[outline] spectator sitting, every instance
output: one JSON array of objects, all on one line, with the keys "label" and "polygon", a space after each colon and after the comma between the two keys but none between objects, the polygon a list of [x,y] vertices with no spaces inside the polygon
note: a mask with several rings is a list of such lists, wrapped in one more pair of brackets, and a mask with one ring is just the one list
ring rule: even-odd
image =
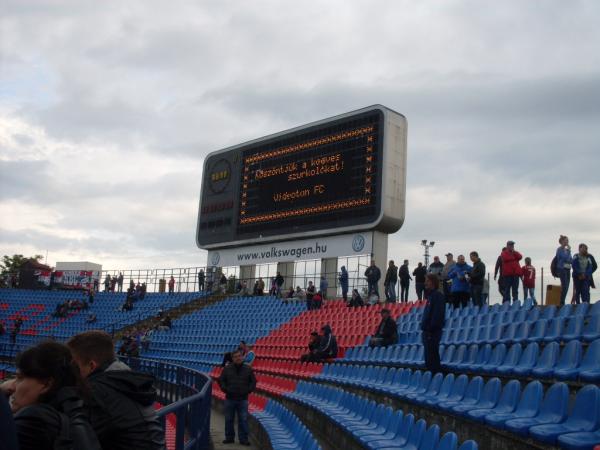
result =
[{"label": "spectator sitting", "polygon": [[85,322],[87,324],[92,324],[97,322],[97,318],[95,314],[91,313],[93,314],[89,314]]},{"label": "spectator sitting", "polygon": [[315,360],[314,355],[319,347],[320,340],[318,332],[314,331],[310,335],[310,339],[308,345],[308,353],[301,356],[301,362],[307,362]]},{"label": "spectator sitting", "polygon": [[125,364],[115,359],[114,345],[109,334],[101,331],[88,331],[72,337],[67,344],[70,349],[75,363],[90,390],[90,399],[86,404],[91,423],[99,439],[103,449],[120,450],[142,449],[147,450],[161,450],[165,448],[164,430],[154,409],[156,398],[156,391],[154,387],[154,377],[146,373],[135,372]]},{"label": "spectator sitting", "polygon": [[348,304],[349,307],[357,307],[364,306],[364,302],[357,289],[353,289],[352,294],[351,300]]},{"label": "spectator sitting", "polygon": [[298,287],[297,285],[296,290],[293,295],[293,298],[300,301],[305,301],[306,299],[306,295],[305,293],[299,285]]},{"label": "spectator sitting", "polygon": [[338,353],[337,341],[335,337],[332,332],[330,325],[326,324],[321,329],[321,334],[318,351],[314,354],[317,361],[325,359],[336,358]]},{"label": "spectator sitting", "polygon": [[240,286],[240,288],[235,295],[238,296],[242,297],[246,297],[250,295],[250,293],[248,289],[246,281],[243,281]]},{"label": "spectator sitting", "polygon": [[[26,350],[17,357],[16,363],[18,378],[8,386],[11,397],[11,408],[14,414],[14,421],[20,450],[37,450],[65,448],[62,444],[66,438],[69,442],[69,448],[97,450],[101,449],[98,439],[86,417],[83,403],[79,391],[80,381],[78,372],[73,363],[71,353],[65,345],[55,342],[44,342]],[[64,431],[63,419],[66,415],[68,426]],[[3,392],[8,388],[3,386]],[[8,437],[2,436],[3,441]]]},{"label": "spectator sitting", "polygon": [[127,311],[131,311],[133,308],[133,302],[131,298],[128,298],[125,302],[121,307],[120,309],[122,312]]},{"label": "spectator sitting", "polygon": [[141,337],[141,346],[144,351],[146,351],[150,348],[151,339],[153,331],[151,328],[147,328]]},{"label": "spectator sitting", "polygon": [[392,345],[397,344],[398,340],[397,325],[396,323],[390,314],[390,310],[383,308],[381,312],[382,319],[376,330],[374,335],[371,337],[369,345],[371,347],[376,347]]},{"label": "spectator sitting", "polygon": [[171,316],[167,315],[166,316],[162,318],[158,327],[158,329],[163,331],[168,330],[170,330],[172,326],[172,322],[170,317]]}]

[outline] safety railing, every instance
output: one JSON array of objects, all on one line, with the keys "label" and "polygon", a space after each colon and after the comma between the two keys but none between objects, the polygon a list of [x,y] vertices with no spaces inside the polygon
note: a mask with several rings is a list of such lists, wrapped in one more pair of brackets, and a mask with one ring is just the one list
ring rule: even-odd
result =
[{"label": "safety railing", "polygon": [[120,359],[135,370],[152,374],[156,379],[156,386],[160,402],[165,405],[157,412],[165,427],[168,414],[174,414],[176,418],[175,431],[175,450],[203,450],[209,448],[210,436],[211,395],[212,391],[211,380],[209,376],[195,370],[176,365],[158,361],[139,358],[124,357]]}]

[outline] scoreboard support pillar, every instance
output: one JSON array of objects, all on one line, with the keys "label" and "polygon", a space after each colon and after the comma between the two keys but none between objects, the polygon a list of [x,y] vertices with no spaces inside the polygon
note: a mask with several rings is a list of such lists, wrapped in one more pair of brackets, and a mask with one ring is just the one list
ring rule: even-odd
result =
[{"label": "scoreboard support pillar", "polygon": [[321,259],[321,276],[324,276],[328,283],[328,288],[326,293],[324,293],[328,299],[335,299],[337,292],[337,271],[338,257],[332,258],[325,258]]},{"label": "scoreboard support pillar", "polygon": [[388,245],[388,234],[376,231],[373,231],[373,244],[371,257],[375,260],[376,266],[381,270],[381,277],[378,286],[380,297],[380,299],[385,299],[384,281],[388,265],[388,257],[387,253]]},{"label": "scoreboard support pillar", "polygon": [[290,286],[293,286],[294,277],[295,273],[295,264],[292,260],[292,262],[281,262],[277,263],[277,272],[280,272],[284,279],[284,283],[282,287],[282,295],[285,295]]},{"label": "scoreboard support pillar", "polygon": [[254,286],[254,282],[256,277],[256,265],[241,265],[239,274],[240,273],[239,277],[241,281],[246,281],[248,289],[252,290]]}]

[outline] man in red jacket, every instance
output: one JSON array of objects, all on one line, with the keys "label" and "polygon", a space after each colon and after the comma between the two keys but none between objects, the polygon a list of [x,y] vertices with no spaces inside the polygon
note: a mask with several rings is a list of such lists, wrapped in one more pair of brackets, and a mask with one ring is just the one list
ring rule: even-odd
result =
[{"label": "man in red jacket", "polygon": [[502,263],[502,276],[504,277],[505,287],[503,299],[503,302],[510,302],[511,292],[512,290],[512,296],[513,302],[518,300],[518,295],[519,282],[522,271],[519,262],[522,258],[522,255],[514,249],[515,243],[514,241],[508,241],[507,244],[506,249],[502,251],[501,255]]}]

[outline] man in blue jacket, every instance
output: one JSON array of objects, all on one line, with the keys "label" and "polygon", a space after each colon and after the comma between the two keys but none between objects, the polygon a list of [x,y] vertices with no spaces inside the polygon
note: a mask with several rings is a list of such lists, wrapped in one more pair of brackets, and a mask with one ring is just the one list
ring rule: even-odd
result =
[{"label": "man in blue jacket", "polygon": [[464,255],[459,255],[455,266],[449,271],[448,276],[452,280],[451,289],[453,303],[455,308],[467,306],[470,296],[470,286],[468,280],[468,276],[473,268],[467,264],[466,264]]},{"label": "man in blue jacket", "polygon": [[578,305],[580,301],[588,303],[590,302],[590,286],[593,286],[593,274],[597,269],[597,264],[593,255],[588,253],[588,248],[586,244],[579,244],[579,252],[572,258],[572,266],[575,295],[575,301]]},{"label": "man in blue jacket", "polygon": [[425,282],[425,296],[427,303],[424,309],[421,326],[424,349],[425,364],[428,370],[434,374],[441,371],[439,348],[442,332],[445,322],[445,297],[439,290],[439,286],[440,282],[438,276],[434,274],[427,274]]}]

